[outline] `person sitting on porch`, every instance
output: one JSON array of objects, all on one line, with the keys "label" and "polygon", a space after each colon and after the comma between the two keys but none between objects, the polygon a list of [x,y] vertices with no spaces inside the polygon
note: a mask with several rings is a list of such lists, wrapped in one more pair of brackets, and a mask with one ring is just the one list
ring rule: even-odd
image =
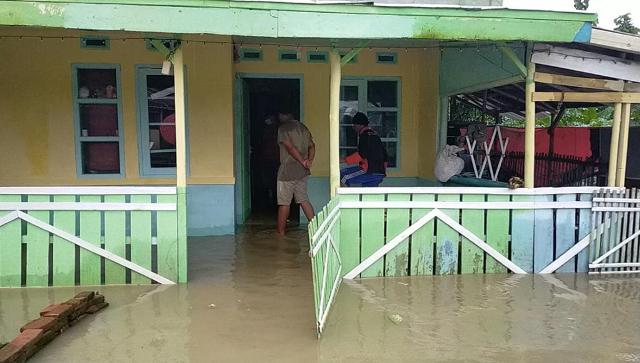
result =
[{"label": "person sitting on porch", "polygon": [[358,147],[356,152],[346,157],[344,160],[347,164],[358,164],[354,166],[343,168],[341,171],[341,185],[349,187],[355,184],[359,184],[364,187],[377,187],[386,175],[386,169],[388,162],[388,156],[385,147],[377,133],[369,127],[369,119],[364,113],[358,112],[352,118],[353,127],[358,136]]},{"label": "person sitting on porch", "polygon": [[277,176],[277,188],[278,210],[277,233],[281,235],[285,233],[286,222],[289,214],[291,201],[295,198],[296,203],[300,204],[305,215],[309,221],[315,216],[313,208],[309,201],[307,190],[307,181],[315,155],[315,145],[311,134],[307,127],[293,117],[292,113],[288,111],[279,111],[280,125],[278,129],[278,142],[280,149],[280,164]]}]

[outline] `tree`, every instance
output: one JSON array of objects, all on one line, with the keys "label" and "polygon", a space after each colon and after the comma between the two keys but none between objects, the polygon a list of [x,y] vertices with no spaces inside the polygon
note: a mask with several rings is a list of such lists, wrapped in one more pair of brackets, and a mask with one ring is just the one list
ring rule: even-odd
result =
[{"label": "tree", "polygon": [[640,29],[634,26],[629,12],[625,14],[617,17],[614,21],[616,26],[614,30],[627,33],[636,34],[640,33]]},{"label": "tree", "polygon": [[587,10],[589,6],[589,0],[574,0],[574,7],[578,10]]}]

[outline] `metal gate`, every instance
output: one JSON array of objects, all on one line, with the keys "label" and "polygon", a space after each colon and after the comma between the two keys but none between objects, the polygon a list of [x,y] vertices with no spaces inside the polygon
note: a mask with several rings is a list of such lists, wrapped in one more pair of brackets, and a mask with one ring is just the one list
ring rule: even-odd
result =
[{"label": "metal gate", "polygon": [[633,189],[631,190],[602,190],[594,195],[592,211],[592,231],[591,236],[589,273],[606,273],[610,274],[621,273],[640,273],[640,190]]}]

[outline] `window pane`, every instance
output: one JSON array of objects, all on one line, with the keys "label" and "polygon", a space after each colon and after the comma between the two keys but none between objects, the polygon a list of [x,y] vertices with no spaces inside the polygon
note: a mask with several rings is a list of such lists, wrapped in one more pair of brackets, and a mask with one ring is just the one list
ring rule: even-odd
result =
[{"label": "window pane", "polygon": [[118,136],[118,118],[117,105],[113,104],[80,104],[80,110],[81,136]]},{"label": "window pane", "polygon": [[341,87],[340,100],[343,101],[358,101],[359,92],[358,90],[358,86],[343,86]]},{"label": "window pane", "polygon": [[78,91],[78,98],[117,98],[116,89],[117,91],[116,70],[114,69],[77,69]]},{"label": "window pane", "polygon": [[341,126],[340,131],[340,146],[343,147],[356,147],[357,145],[357,135],[355,131],[352,126]]},{"label": "window pane", "polygon": [[369,112],[368,115],[370,123],[370,127],[376,131],[381,138],[398,138],[397,123],[397,112]]},{"label": "window pane", "polygon": [[152,168],[176,167],[175,145],[176,141],[175,118],[174,81],[173,76],[163,75],[147,75],[146,79],[148,112],[147,116],[149,135],[149,144],[148,149],[150,153],[150,163]]},{"label": "window pane", "polygon": [[150,156],[151,167],[158,168],[175,167],[176,163],[176,154],[175,150],[170,152],[152,152]]},{"label": "window pane", "polygon": [[389,162],[388,167],[392,168],[397,166],[397,142],[384,142],[389,158]]},{"label": "window pane", "polygon": [[368,81],[367,94],[368,92],[368,108],[385,107],[398,107],[397,94],[397,81]]},{"label": "window pane", "polygon": [[83,174],[119,174],[120,172],[119,150],[117,142],[81,142],[82,164]]}]

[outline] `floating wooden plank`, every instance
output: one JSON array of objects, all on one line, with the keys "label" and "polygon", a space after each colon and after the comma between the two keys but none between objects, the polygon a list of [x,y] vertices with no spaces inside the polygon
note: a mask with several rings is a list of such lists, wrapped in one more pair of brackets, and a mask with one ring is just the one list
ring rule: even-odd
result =
[{"label": "floating wooden plank", "polygon": [[[395,248],[386,255],[385,264],[385,276],[407,276],[409,267],[409,239],[405,239]],[[406,209],[393,209],[387,211],[387,223],[386,242],[388,242],[407,228],[410,223],[410,211],[407,207]],[[407,202],[411,200],[411,194],[396,194],[388,196],[388,200],[394,202]],[[363,229],[365,221],[363,217]]]},{"label": "floating wooden plank", "polygon": [[[461,273],[471,273],[475,274],[480,273],[484,273],[484,262],[485,260],[484,251],[466,238],[462,238],[461,249]],[[468,230],[483,239],[485,235],[485,211],[481,210],[462,210],[462,223]],[[463,202],[482,202],[486,199],[484,195],[479,195],[467,194],[462,196]]]},{"label": "floating wooden plank", "polygon": [[[361,242],[360,237],[360,226],[361,222],[359,209],[343,209],[341,212],[341,247],[340,254],[342,259],[343,271],[349,271],[359,264],[360,260],[360,246]],[[360,201],[360,195],[340,195],[340,202],[347,201]]]},{"label": "floating wooden plank", "polygon": [[[591,224],[591,209],[583,208],[578,211],[579,216],[578,231],[578,240],[581,240],[589,235],[592,227]],[[585,249],[577,255],[577,268],[576,272],[587,272],[589,260],[588,249]],[[580,194],[579,196],[580,200],[588,201],[592,199],[592,194]]]},{"label": "floating wooden plank", "polygon": [[[509,248],[509,245],[510,210],[489,210],[487,213],[486,242],[503,256],[508,256]],[[506,267],[488,255],[486,258],[486,273],[506,273],[507,271]],[[510,198],[509,196],[488,196],[488,201],[497,201],[508,202]]]},{"label": "floating wooden plank", "polygon": [[[368,209],[361,211],[361,219],[362,227],[361,232],[362,236],[361,241],[361,256],[359,262],[372,254],[385,244],[385,209]],[[361,277],[371,277],[384,276],[384,260],[379,260],[373,264],[367,269],[362,272]],[[381,194],[377,195],[362,195],[362,202],[379,201],[385,201],[385,195]],[[349,271],[350,267],[345,266],[345,271]]]},{"label": "floating wooden plank", "polygon": [[[553,261],[553,242],[554,234],[553,211],[552,209],[536,209],[534,215],[534,250],[533,254],[534,258],[534,272],[539,272]],[[548,202],[553,200],[553,196],[549,195],[534,196],[534,201]]]},{"label": "floating wooden plank", "polygon": [[[555,229],[555,254],[556,258],[560,256],[570,249],[577,242],[575,238],[576,228],[576,211],[572,209],[556,210]],[[557,272],[575,272],[575,258],[573,258],[555,271]],[[576,195],[572,194],[565,195],[556,195],[556,201],[566,201],[568,202],[576,200]]]},{"label": "floating wooden plank", "polygon": [[[105,249],[123,258],[126,258],[126,220],[124,211],[104,211],[104,239]],[[123,266],[111,261],[105,260],[105,284],[126,284],[126,270]],[[125,195],[109,195],[104,197],[106,203],[125,203]],[[132,228],[138,228],[136,225]]]},{"label": "floating wooden plank", "polygon": [[[76,251],[76,246],[72,243],[58,236],[54,236],[52,241],[53,245],[53,286],[69,286],[75,284],[76,261],[75,255]],[[76,211],[63,211],[55,210],[53,213],[53,226],[71,234],[75,235],[76,231]],[[54,202],[71,202],[75,201],[75,196],[63,195],[54,195]]]},{"label": "floating wooden plank", "polygon": [[[436,273],[440,275],[451,274],[456,274],[458,271],[458,255],[459,233],[442,221],[438,219],[437,223],[436,250]],[[442,210],[443,212],[454,220],[458,222],[460,210],[455,209]],[[458,195],[438,195],[438,201],[460,201],[460,196]]]},{"label": "floating wooden plank", "polygon": [[[157,225],[156,229],[157,233],[157,263],[158,269],[157,273],[164,277],[173,281],[177,281],[178,268],[177,249],[177,211],[157,211]],[[157,203],[170,203],[176,201],[176,195],[157,195]],[[132,228],[136,228],[134,225]]]},{"label": "floating wooden plank", "polygon": [[[534,230],[535,210],[514,210],[512,213],[512,218],[511,222],[512,226],[511,256],[511,260],[525,271],[529,273],[533,272],[534,264]],[[528,202],[533,201],[533,196],[522,196],[514,195],[512,198],[513,201]]]},{"label": "floating wooden plank", "polygon": [[[435,221],[430,221],[415,232],[411,238],[411,249],[410,251],[411,259],[410,275],[415,276],[428,275],[432,275],[434,270],[434,231]],[[429,209],[412,209],[411,222],[413,224],[432,210]],[[412,201],[431,201],[435,200],[435,195],[431,194],[417,194],[412,196]]]},{"label": "floating wooden plank", "polygon": [[[131,261],[136,264],[151,271],[152,266],[151,261],[152,242],[151,211],[132,211],[130,219],[131,228],[130,231],[130,241]],[[147,284],[151,283],[151,279],[136,273],[131,273],[131,284]],[[131,195],[131,203],[151,203],[151,196],[148,195]]]},{"label": "floating wooden plank", "polygon": [[[49,274],[49,233],[31,224],[27,224],[27,233],[25,237],[27,253],[26,254],[26,286],[47,286]],[[50,211],[32,211],[28,214],[46,223],[49,223]],[[51,198],[47,195],[29,195],[27,201],[34,202],[48,202]]]},{"label": "floating wooden plank", "polygon": [[[13,220],[0,226],[0,287],[18,287],[21,285],[22,265],[22,236],[21,221],[17,219]],[[12,202],[13,201],[20,201],[21,195],[0,195],[0,201]],[[15,212],[11,213],[5,212],[0,212],[0,219],[12,214],[15,216]]]},{"label": "floating wooden plank", "polygon": [[619,80],[601,79],[593,78],[577,77],[554,74],[538,72],[536,72],[534,79],[537,82],[564,86],[585,88],[620,92],[624,91],[625,85],[623,81]]},{"label": "floating wooden plank", "polygon": [[[84,249],[80,249],[80,285],[97,285],[101,284],[101,256]],[[79,218],[80,239],[87,241],[96,246],[101,248],[101,212],[95,211],[81,211]],[[101,201],[101,196],[84,195],[79,197],[81,202],[92,202],[97,203]]]},{"label": "floating wooden plank", "polygon": [[534,102],[547,102],[551,101],[556,102],[564,102],[569,103],[573,102],[580,103],[640,103],[640,93],[636,92],[630,93],[632,92],[534,92],[533,97]]}]

